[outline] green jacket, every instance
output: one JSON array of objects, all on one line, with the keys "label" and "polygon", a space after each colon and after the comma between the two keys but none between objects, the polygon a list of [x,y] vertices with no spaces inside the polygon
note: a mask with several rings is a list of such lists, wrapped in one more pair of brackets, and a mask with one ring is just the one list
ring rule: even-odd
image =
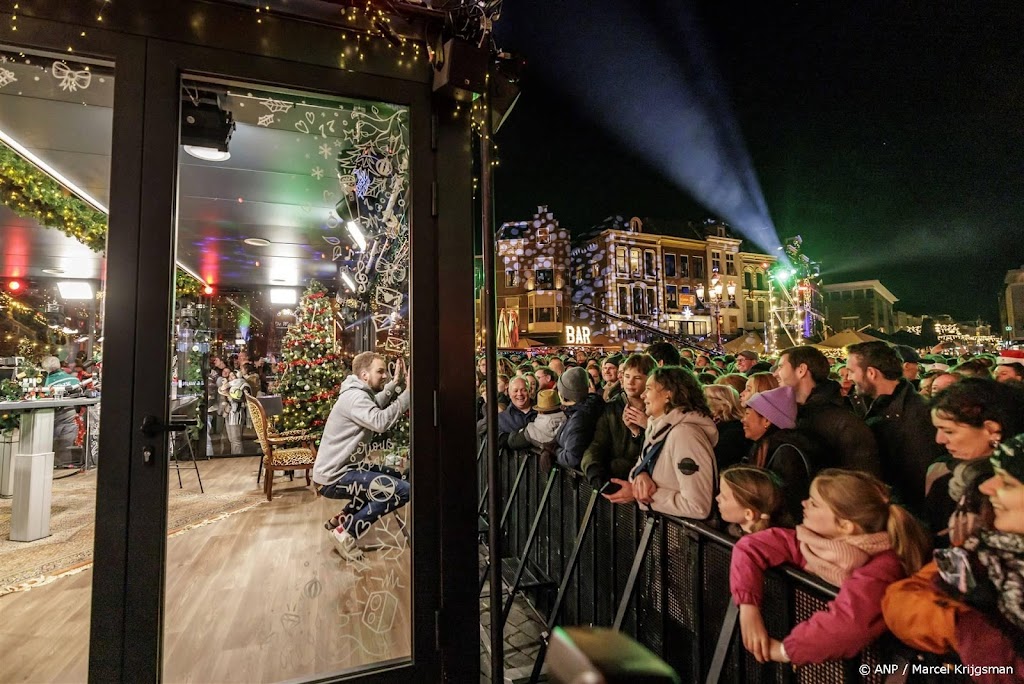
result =
[{"label": "green jacket", "polygon": [[623,421],[622,414],[627,404],[624,392],[606,404],[597,422],[594,438],[583,454],[581,468],[592,486],[599,487],[611,477],[627,479],[631,468],[636,464],[642,450],[644,438],[643,430],[635,438]]}]

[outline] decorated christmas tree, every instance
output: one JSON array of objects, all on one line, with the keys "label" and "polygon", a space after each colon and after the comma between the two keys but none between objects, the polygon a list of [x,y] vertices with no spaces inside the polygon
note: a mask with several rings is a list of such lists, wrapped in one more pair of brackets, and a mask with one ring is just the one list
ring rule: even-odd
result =
[{"label": "decorated christmas tree", "polygon": [[283,414],[280,418],[280,429],[285,430],[308,428],[322,428],[337,397],[346,372],[341,357],[337,354],[333,336],[333,313],[332,301],[323,285],[313,279],[305,292],[295,313],[297,321],[289,327],[282,344],[282,360],[278,367],[279,379],[277,390],[283,399]]}]

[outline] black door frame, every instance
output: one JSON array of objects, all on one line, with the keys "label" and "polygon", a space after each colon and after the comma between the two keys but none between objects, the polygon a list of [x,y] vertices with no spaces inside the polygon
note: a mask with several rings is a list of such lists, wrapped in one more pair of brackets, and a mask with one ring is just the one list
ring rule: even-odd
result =
[{"label": "black door frame", "polygon": [[[433,153],[431,149],[430,92],[423,84],[282,61],[275,59],[150,39],[147,43],[145,102],[145,134],[142,178],[146,189],[141,208],[141,225],[146,226],[137,258],[148,267],[139,271],[135,337],[146,342],[135,347],[135,366],[156,371],[137,375],[132,425],[140,425],[145,415],[167,416],[173,287],[180,83],[181,76],[198,75],[248,83],[410,105],[410,138],[412,154],[413,214],[411,225],[411,315],[412,421],[411,436],[414,550],[413,557],[413,663],[359,677],[360,682],[392,681],[413,676],[436,682],[440,671],[435,622],[440,603],[439,502],[437,461],[429,456],[435,452],[434,391],[437,386],[436,281],[436,224],[432,216]],[[128,555],[132,570],[127,576],[125,623],[127,632],[136,636],[123,656],[126,676],[152,682],[160,678],[166,544],[166,509],[168,476],[164,439],[149,439],[136,432],[132,447],[133,461],[141,465],[143,447],[153,447],[159,457],[131,471]]]},{"label": "black door frame", "polygon": [[23,15],[18,19],[18,33],[8,32],[3,44],[28,50],[42,50],[56,55],[67,54],[67,46],[74,45],[78,56],[112,61],[115,69],[107,249],[104,313],[104,363],[100,447],[102,466],[97,473],[97,503],[95,511],[95,546],[91,600],[92,614],[89,633],[90,679],[97,681],[119,680],[126,636],[123,628],[125,611],[124,588],[127,573],[128,497],[131,463],[129,457],[132,438],[131,420],[135,356],[134,315],[137,305],[137,287],[143,133],[143,89],[145,69],[145,41],[137,36],[90,28],[83,37],[79,27]]}]

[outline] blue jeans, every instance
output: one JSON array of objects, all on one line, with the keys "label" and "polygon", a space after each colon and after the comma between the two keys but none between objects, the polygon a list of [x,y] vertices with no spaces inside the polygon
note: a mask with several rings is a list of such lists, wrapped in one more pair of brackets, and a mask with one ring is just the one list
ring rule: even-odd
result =
[{"label": "blue jeans", "polygon": [[345,472],[335,483],[322,487],[320,493],[325,497],[335,499],[349,499],[343,510],[345,517],[343,524],[344,530],[358,540],[379,518],[407,504],[410,498],[410,485],[398,471],[383,466],[369,465]]}]

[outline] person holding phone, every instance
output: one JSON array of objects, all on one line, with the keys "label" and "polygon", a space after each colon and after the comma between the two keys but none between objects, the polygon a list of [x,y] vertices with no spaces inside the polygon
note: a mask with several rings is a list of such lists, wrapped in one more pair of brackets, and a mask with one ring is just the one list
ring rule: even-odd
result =
[{"label": "person holding phone", "polygon": [[650,373],[643,396],[648,419],[643,449],[627,480],[612,477],[610,481],[621,488],[613,493],[604,492],[605,498],[614,503],[624,504],[636,501],[643,510],[651,509],[665,514],[696,519],[706,519],[711,513],[717,475],[714,447],[718,440],[718,433],[700,386],[692,372],[680,367],[659,367]]}]

